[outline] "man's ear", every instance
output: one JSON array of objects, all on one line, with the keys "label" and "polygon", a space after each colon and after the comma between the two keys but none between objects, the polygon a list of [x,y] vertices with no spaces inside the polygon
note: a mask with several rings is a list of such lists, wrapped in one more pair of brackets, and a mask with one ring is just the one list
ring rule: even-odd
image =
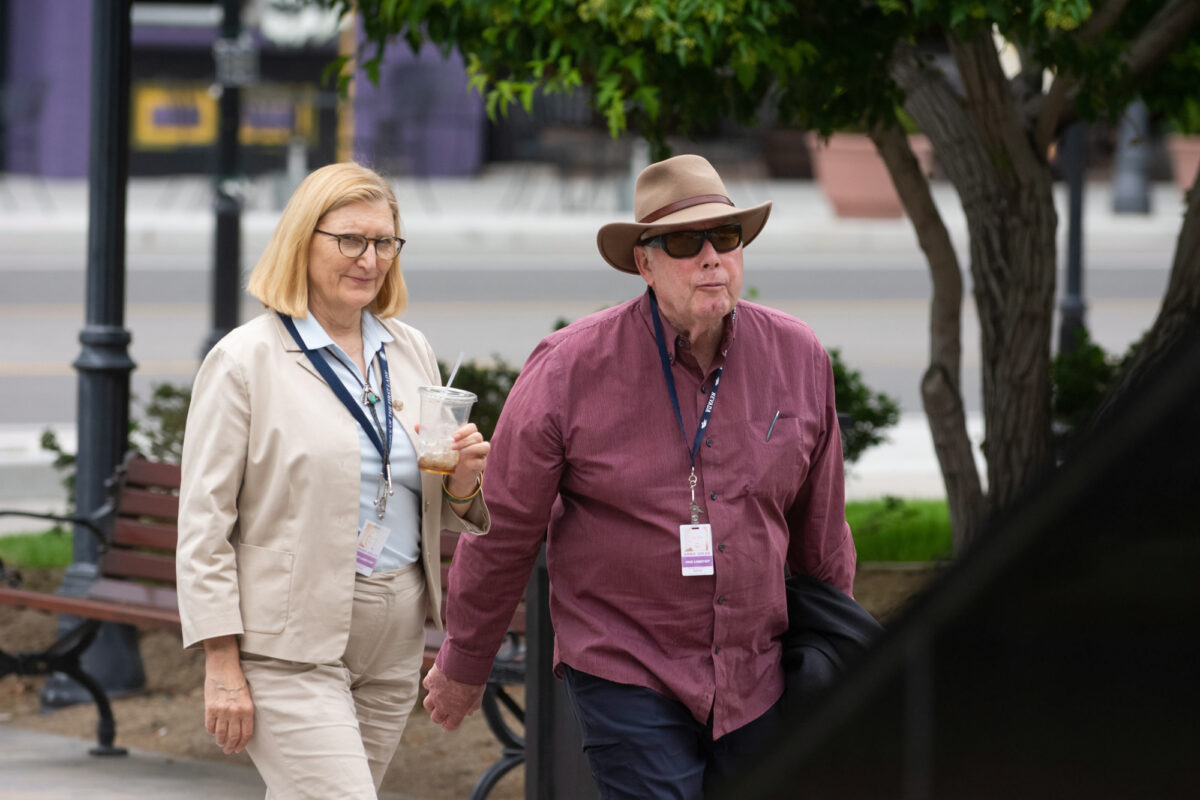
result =
[{"label": "man's ear", "polygon": [[633,251],[634,261],[639,273],[650,287],[654,288],[654,277],[649,263],[648,248],[643,245],[635,245]]}]

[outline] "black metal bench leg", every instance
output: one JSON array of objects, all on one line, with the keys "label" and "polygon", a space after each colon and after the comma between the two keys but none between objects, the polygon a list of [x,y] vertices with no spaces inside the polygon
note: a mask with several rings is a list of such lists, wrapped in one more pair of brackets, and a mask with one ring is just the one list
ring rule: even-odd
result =
[{"label": "black metal bench leg", "polygon": [[503,747],[501,757],[487,769],[474,786],[469,800],[484,800],[497,783],[511,770],[525,762],[525,741],[508,724],[502,715],[499,706],[504,705],[517,719],[520,723],[524,724],[524,711],[508,694],[502,685],[496,682],[489,682],[482,700],[481,709],[490,730]]},{"label": "black metal bench leg", "polygon": [[18,670],[24,674],[47,674],[58,672],[68,676],[84,687],[92,697],[98,711],[97,734],[98,745],[88,750],[90,754],[100,756],[125,755],[129,752],[124,748],[114,746],[116,725],[110,702],[104,689],[95,679],[84,671],[80,662],[82,654],[95,639],[101,623],[96,620],[86,619],[62,636],[43,653],[34,655],[19,654],[17,659],[24,662]]},{"label": "black metal bench leg", "polygon": [[470,800],[484,800],[497,783],[512,769],[524,763],[525,759],[524,751],[512,752],[506,749],[504,755],[496,762],[491,765],[480,778],[475,785],[470,796]]},{"label": "black metal bench leg", "polygon": [[97,731],[97,746],[89,750],[89,754],[97,756],[122,756],[128,753],[126,748],[114,746],[116,726],[111,706],[104,689],[97,681],[80,668],[64,669],[59,670],[83,686],[91,695],[97,707],[98,712]]}]

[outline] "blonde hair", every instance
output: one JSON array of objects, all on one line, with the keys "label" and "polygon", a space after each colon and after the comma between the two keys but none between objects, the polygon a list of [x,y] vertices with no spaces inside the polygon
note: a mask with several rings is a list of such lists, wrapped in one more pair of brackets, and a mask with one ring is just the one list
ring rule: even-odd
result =
[{"label": "blonde hair", "polygon": [[[296,317],[305,317],[308,313],[308,275],[310,242],[320,219],[329,212],[353,203],[385,201],[391,212],[395,229],[399,236],[400,226],[398,203],[390,185],[375,171],[353,162],[329,164],[309,174],[291,196],[266,248],[249,276],[247,291],[270,309]],[[367,310],[381,317],[394,317],[406,309],[407,292],[398,257],[387,273],[382,286]]]}]

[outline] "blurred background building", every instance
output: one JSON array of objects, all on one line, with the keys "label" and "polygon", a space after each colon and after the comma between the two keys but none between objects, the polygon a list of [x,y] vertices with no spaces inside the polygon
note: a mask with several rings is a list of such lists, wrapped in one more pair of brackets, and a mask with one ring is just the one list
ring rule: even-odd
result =
[{"label": "blurred background building", "polygon": [[[562,177],[620,175],[641,166],[632,134],[613,140],[583,93],[536,97],[531,114],[517,108],[501,119],[488,120],[480,95],[468,89],[463,60],[455,53],[446,58],[431,46],[416,54],[401,41],[386,48],[376,85],[359,72],[348,96],[341,96],[325,72],[339,55],[352,53],[359,38],[353,19],[342,22],[302,0],[246,0],[242,3],[243,43],[254,63],[255,78],[243,91],[239,142],[242,171],[251,177],[275,172],[295,180],[310,169],[335,160],[357,158],[394,177],[466,177],[503,162],[536,162],[549,165]],[[86,178],[91,0],[0,0],[0,172],[51,178]],[[223,13],[218,2],[134,0],[131,105],[131,176],[212,174],[218,126],[214,52]],[[769,119],[752,128],[727,123],[687,142],[687,149],[708,156],[726,176],[738,178],[811,178],[813,169],[803,131],[776,126]],[[1111,168],[1118,132],[1095,124],[1089,130],[1089,176],[1103,179]],[[1147,132],[1153,144],[1145,165],[1149,181],[1170,180],[1170,166],[1153,121]]]}]

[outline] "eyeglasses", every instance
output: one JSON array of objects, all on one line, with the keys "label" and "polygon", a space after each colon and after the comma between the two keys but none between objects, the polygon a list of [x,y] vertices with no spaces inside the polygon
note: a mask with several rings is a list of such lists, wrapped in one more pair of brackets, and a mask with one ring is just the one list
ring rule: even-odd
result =
[{"label": "eyeglasses", "polygon": [[710,242],[717,253],[732,251],[742,243],[742,228],[740,223],[732,223],[704,230],[682,230],[669,232],[644,240],[640,240],[637,244],[659,247],[673,258],[679,259],[693,257],[701,251],[705,240]]},{"label": "eyeglasses", "polygon": [[315,233],[320,233],[337,239],[339,252],[344,256],[352,259],[360,257],[366,250],[368,243],[374,243],[376,256],[383,260],[392,260],[399,254],[406,240],[402,238],[391,236],[372,238],[357,234],[335,234],[315,228]]}]

